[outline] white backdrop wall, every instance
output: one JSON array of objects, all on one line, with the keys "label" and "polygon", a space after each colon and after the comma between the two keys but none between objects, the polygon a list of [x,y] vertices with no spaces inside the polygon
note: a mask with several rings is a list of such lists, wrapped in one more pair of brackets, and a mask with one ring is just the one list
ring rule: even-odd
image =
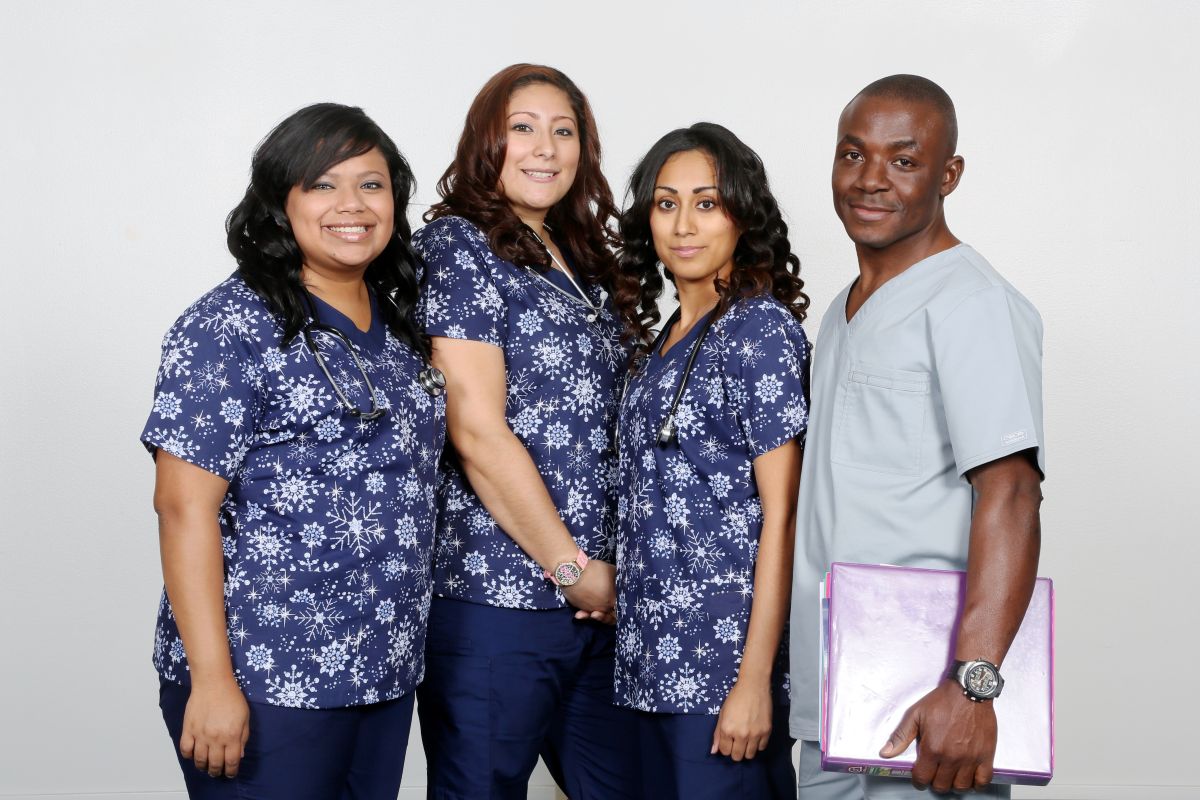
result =
[{"label": "white backdrop wall", "polygon": [[[1048,455],[1042,572],[1055,578],[1058,592],[1058,772],[1051,787],[1019,792],[1037,798],[1179,798],[1200,796],[1193,772],[1192,689],[1197,531],[1187,458],[1198,446],[1195,309],[1200,272],[1191,244],[1198,215],[1194,38],[1200,31],[1200,7],[1180,2],[817,2],[395,3],[49,2],[4,4],[0,40],[1,253],[0,475],[0,797],[179,797],[182,786],[159,715],[149,653],[160,582],[150,463],[136,439],[148,409],[161,335],[185,305],[233,270],[223,239],[223,218],[244,190],[251,150],[272,125],[298,107],[321,99],[360,104],[398,140],[421,181],[412,221],[432,199],[474,92],[493,71],[517,60],[551,63],[567,71],[589,95],[600,124],[610,182],[622,188],[633,164],[660,133],[705,118],[726,124],[760,152],[790,222],[815,308],[807,328],[817,333],[821,310],[855,272],[854,253],[830,207],[828,180],[837,114],[858,87],[886,73],[917,72],[939,81],[957,101],[967,173],[947,208],[953,231],[987,255],[1039,307],[1044,317]],[[420,797],[424,765],[415,735],[406,772],[407,796]],[[544,774],[534,792],[550,796]]]}]

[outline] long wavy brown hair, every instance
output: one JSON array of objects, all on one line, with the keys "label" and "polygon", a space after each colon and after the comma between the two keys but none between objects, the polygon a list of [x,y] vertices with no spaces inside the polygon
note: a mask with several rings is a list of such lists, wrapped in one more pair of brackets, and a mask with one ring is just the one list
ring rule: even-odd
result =
[{"label": "long wavy brown hair", "polygon": [[650,225],[657,176],[672,154],[698,150],[712,158],[722,209],[742,231],[733,254],[734,267],[728,281],[714,280],[719,299],[714,314],[719,317],[735,299],[770,293],[800,321],[805,319],[810,301],[803,288],[798,257],[791,250],[788,228],[768,184],[765,168],[758,155],[724,126],[703,122],[670,132],[657,141],[635,169],[629,183],[630,206],[620,216],[620,231],[624,243],[618,254],[618,266],[625,279],[631,278],[638,284],[631,292],[627,279],[620,282],[614,302],[623,313],[627,336],[643,344],[650,340],[650,329],[659,319],[657,300],[664,288]]},{"label": "long wavy brown hair", "polygon": [[506,155],[508,103],[515,91],[539,82],[559,88],[567,97],[579,125],[580,160],[575,179],[565,196],[548,211],[546,222],[559,244],[572,254],[581,278],[604,289],[613,299],[622,318],[627,314],[618,298],[638,294],[638,279],[618,272],[613,251],[620,243],[614,227],[618,214],[608,182],[601,171],[601,150],[595,119],[585,95],[568,76],[550,66],[517,63],[498,72],[481,89],[470,106],[454,159],[436,185],[442,200],[432,206],[424,216],[426,222],[449,215],[462,216],[482,228],[494,253],[504,260],[544,271],[552,266],[548,252],[513,211],[499,184]]}]

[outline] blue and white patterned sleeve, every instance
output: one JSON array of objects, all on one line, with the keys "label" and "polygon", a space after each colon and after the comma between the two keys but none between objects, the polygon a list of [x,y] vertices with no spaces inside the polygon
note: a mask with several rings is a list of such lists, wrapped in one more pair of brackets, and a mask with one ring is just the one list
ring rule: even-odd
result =
[{"label": "blue and white patterned sleeve", "polygon": [[457,217],[444,217],[433,222],[421,229],[413,239],[425,262],[428,275],[421,304],[422,317],[428,335],[478,341],[504,348],[508,337],[506,304],[493,276],[493,269],[497,262],[481,232],[469,222]]},{"label": "blue and white patterned sleeve", "polygon": [[754,459],[795,438],[803,444],[808,422],[808,369],[809,343],[799,321],[778,302],[764,297],[746,301],[728,335],[727,361],[724,376],[727,396]]},{"label": "blue and white patterned sleeve", "polygon": [[264,339],[270,342],[274,324],[260,308],[239,305],[239,298],[227,296],[216,302],[211,295],[187,311],[170,329],[163,342],[152,410],[140,438],[151,455],[160,449],[230,481],[242,466],[262,408],[263,373],[257,343]]}]

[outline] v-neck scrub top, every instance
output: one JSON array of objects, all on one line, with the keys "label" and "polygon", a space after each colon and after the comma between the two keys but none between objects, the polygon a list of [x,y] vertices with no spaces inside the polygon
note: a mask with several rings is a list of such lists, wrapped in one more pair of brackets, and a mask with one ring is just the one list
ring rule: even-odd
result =
[{"label": "v-neck scrub top", "polygon": [[[282,323],[236,274],[199,299],[174,324],[164,339],[152,411],[140,438],[151,453],[160,449],[230,481],[219,515],[224,562],[225,606],[235,677],[249,701],[301,708],[333,708],[390,700],[409,693],[423,677],[438,462],[445,436],[445,398],[429,396],[416,382],[423,361],[385,327],[373,303],[371,328],[364,333],[337,310],[313,297],[319,323],[336,327],[349,339],[386,413],[378,420],[360,420],[345,411],[301,335],[281,349]],[[165,591],[158,616],[153,659],[163,679],[190,684],[186,654]],[[324,332],[313,335],[338,385],[360,409],[371,406],[368,390],[345,345]]]},{"label": "v-neck scrub top", "polygon": [[882,285],[847,323],[845,312],[850,286],[835,297],[822,322],[814,354],[812,414],[798,499],[797,538],[791,620],[793,698],[790,730],[796,738],[817,740],[819,707],[819,584],[832,561],[965,570],[974,497],[965,474],[973,468],[1017,452],[1035,448],[1038,468],[1045,474],[1045,452],[1042,429],[1042,322],[1035,308],[970,247],[962,244],[924,259]]},{"label": "v-neck scrub top", "polygon": [[[748,627],[763,515],[752,460],[794,439],[803,442],[808,420],[807,387],[809,345],[799,321],[772,296],[736,300],[708,329],[675,414],[677,441],[666,446],[657,445],[657,433],[670,408],[692,346],[704,327],[703,319],[665,353],[654,352],[641,359],[626,388],[619,415],[620,482],[617,588],[618,616],[615,700],[618,705],[649,712],[716,715],[736,680]],[[775,702],[786,702],[783,685],[787,662],[786,639],[781,643]]]},{"label": "v-neck scrub top", "polygon": [[[427,263],[428,277],[421,303],[428,335],[486,343],[502,349],[506,370],[506,420],[513,433],[526,447],[561,518],[579,547],[591,558],[615,561],[615,458],[612,446],[619,378],[624,374],[629,352],[621,343],[621,325],[598,287],[579,282],[591,304],[590,308],[563,277],[551,271],[543,275],[499,258],[489,247],[485,235],[474,223],[450,215],[431,222],[416,233],[413,242]],[[455,459],[447,458],[439,495],[438,533],[434,559],[434,591],[438,596],[508,608],[539,609],[566,607],[562,593],[543,574],[543,570],[498,526],[475,493]],[[600,311],[592,322],[593,307]]]}]

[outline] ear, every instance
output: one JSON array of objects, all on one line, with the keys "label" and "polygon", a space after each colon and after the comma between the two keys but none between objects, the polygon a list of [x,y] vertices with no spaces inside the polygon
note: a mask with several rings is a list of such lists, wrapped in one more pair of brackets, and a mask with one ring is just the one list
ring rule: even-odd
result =
[{"label": "ear", "polygon": [[943,199],[952,193],[958,186],[965,168],[965,163],[964,158],[958,155],[954,155],[945,162],[942,182],[940,188],[940,194]]}]

